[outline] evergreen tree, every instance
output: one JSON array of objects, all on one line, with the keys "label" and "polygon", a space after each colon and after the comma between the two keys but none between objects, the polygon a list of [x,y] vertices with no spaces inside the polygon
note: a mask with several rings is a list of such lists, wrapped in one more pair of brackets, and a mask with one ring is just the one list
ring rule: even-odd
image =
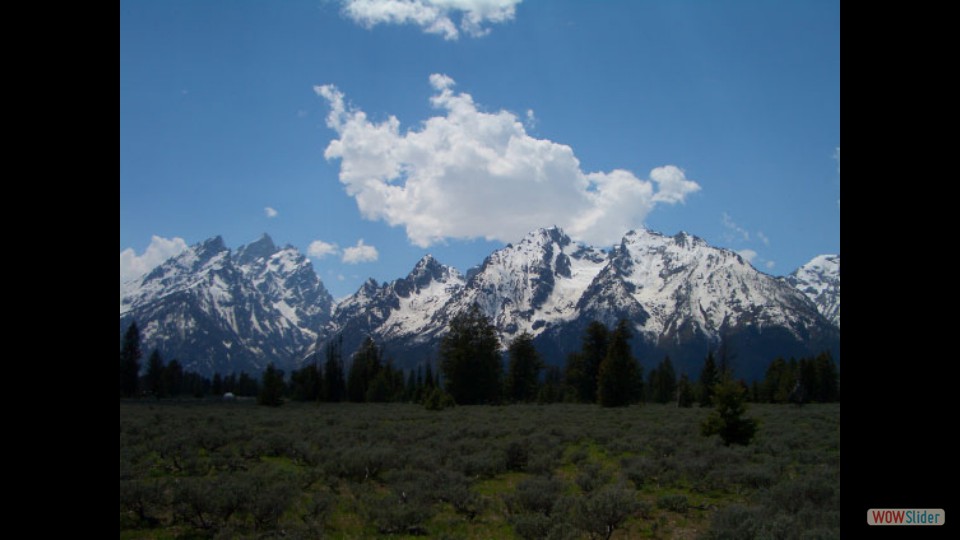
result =
[{"label": "evergreen tree", "polygon": [[690,381],[688,376],[684,373],[682,374],[678,383],[677,394],[677,405],[684,408],[691,407],[695,399],[694,396],[693,386]]},{"label": "evergreen tree", "polygon": [[409,372],[404,391],[404,400],[408,402],[414,402],[416,399],[416,377],[415,370],[411,369]]},{"label": "evergreen tree", "polygon": [[609,347],[609,331],[600,321],[592,321],[586,329],[581,344],[581,351],[572,354],[568,357],[566,373],[567,383],[576,390],[579,402],[596,403],[600,366],[605,358]]},{"label": "evergreen tree", "polygon": [[221,396],[225,393],[224,387],[223,378],[219,373],[215,373],[211,383],[211,393],[215,396]]},{"label": "evergreen tree", "polygon": [[294,401],[317,401],[320,397],[322,390],[322,377],[314,356],[313,361],[306,364],[299,370],[295,370],[291,372],[290,383],[291,396]]},{"label": "evergreen tree", "polygon": [[154,349],[149,357],[147,365],[147,371],[144,380],[146,390],[152,395],[158,398],[164,397],[163,388],[163,378],[164,364],[161,356],[159,350]]},{"label": "evergreen tree", "polygon": [[142,356],[140,336],[139,330],[134,320],[128,328],[124,335],[120,351],[120,374],[119,378],[120,382],[120,397],[131,397],[137,394],[140,365],[140,360]]},{"label": "evergreen tree", "polygon": [[263,374],[257,400],[258,404],[268,406],[276,407],[282,405],[284,399],[282,399],[285,388],[283,377],[283,371],[276,369],[272,363],[269,363]]},{"label": "evergreen tree", "polygon": [[326,357],[323,380],[323,400],[330,402],[338,402],[344,399],[346,391],[342,361],[342,335],[338,335],[336,339],[330,340],[326,347]]},{"label": "evergreen tree", "polygon": [[370,385],[377,376],[382,367],[381,359],[382,355],[380,349],[369,335],[355,354],[347,379],[347,396],[350,401],[359,402],[365,401],[367,391]]},{"label": "evergreen tree", "polygon": [[658,389],[659,385],[658,378],[658,368],[652,368],[649,373],[646,388],[649,390],[644,397],[644,400],[648,402],[659,402],[659,394]]},{"label": "evergreen tree", "polygon": [[180,363],[177,359],[172,359],[166,366],[163,371],[163,395],[172,396],[179,396],[184,393],[184,375],[182,367]]},{"label": "evergreen tree", "polygon": [[449,333],[442,339],[440,346],[441,363],[440,368],[445,380],[446,390],[458,404],[495,403],[499,401],[501,387],[502,365],[499,342],[495,328],[475,303],[470,310],[456,316],[451,320]]},{"label": "evergreen tree", "polygon": [[[537,400],[538,403],[547,403],[564,402],[568,395],[568,389],[564,382],[564,377],[561,369],[557,366],[547,366],[545,370],[544,379],[544,383],[538,391]],[[572,390],[569,395],[573,396]]]},{"label": "evergreen tree", "polygon": [[839,391],[839,376],[836,364],[829,352],[825,351],[818,355],[814,361],[818,389],[818,393],[815,399],[820,402],[836,402],[840,400]]},{"label": "evergreen tree", "polygon": [[757,420],[742,417],[746,410],[745,401],[746,388],[740,383],[729,378],[724,378],[724,380],[714,386],[714,399],[716,407],[701,425],[701,433],[705,436],[719,434],[725,445],[737,444],[744,445],[748,444],[756,432],[757,426]]},{"label": "evergreen tree", "polygon": [[789,392],[792,387],[793,381],[793,377],[789,372],[787,363],[782,357],[778,357],[771,362],[767,369],[762,387],[762,397],[763,401],[771,403],[785,403]]},{"label": "evergreen tree", "polygon": [[630,349],[629,342],[632,336],[627,320],[621,320],[611,336],[607,354],[600,367],[598,390],[597,391],[599,404],[605,407],[625,406],[634,401],[642,394],[642,376],[639,366]]},{"label": "evergreen tree", "polygon": [[714,388],[720,379],[712,349],[706,357],[700,376],[700,398],[699,402],[701,407],[708,407],[713,405],[713,394]]},{"label": "evergreen tree", "polygon": [[673,402],[676,398],[677,385],[675,372],[670,357],[666,356],[656,369],[657,376],[654,387],[653,383],[650,387],[655,396],[654,399],[657,403],[666,403]]},{"label": "evergreen tree", "polygon": [[533,336],[524,331],[520,336],[514,339],[509,348],[509,362],[506,394],[508,398],[516,402],[528,402],[536,399],[539,384],[539,373],[544,368],[544,364],[533,343]]},{"label": "evergreen tree", "polygon": [[423,386],[427,392],[431,390],[436,386],[436,383],[433,371],[432,362],[428,361],[426,364],[424,380]]},{"label": "evergreen tree", "polygon": [[239,396],[257,396],[259,393],[259,384],[257,380],[249,375],[245,372],[241,372],[238,379],[237,378],[236,387],[234,393]]}]

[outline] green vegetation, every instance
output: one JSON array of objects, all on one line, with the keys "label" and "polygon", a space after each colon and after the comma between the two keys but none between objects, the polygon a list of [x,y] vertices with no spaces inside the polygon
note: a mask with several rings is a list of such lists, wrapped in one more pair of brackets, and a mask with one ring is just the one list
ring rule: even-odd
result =
[{"label": "green vegetation", "polygon": [[449,332],[440,343],[440,367],[445,381],[445,389],[458,404],[471,404],[496,403],[500,401],[503,369],[501,358],[499,341],[496,328],[476,304],[471,309],[454,317],[451,321]]},{"label": "green vegetation", "polygon": [[[718,437],[701,437],[698,427],[713,410],[664,404],[611,408],[572,404],[455,407],[437,412],[412,404],[289,402],[282,407],[258,407],[252,397],[229,402],[190,399],[122,401],[120,405],[120,538],[410,538],[426,536],[440,538],[839,538],[840,405],[835,403],[803,406],[755,404],[742,416],[760,421],[750,446],[725,446]],[[724,400],[724,390],[716,392],[718,412]]]}]

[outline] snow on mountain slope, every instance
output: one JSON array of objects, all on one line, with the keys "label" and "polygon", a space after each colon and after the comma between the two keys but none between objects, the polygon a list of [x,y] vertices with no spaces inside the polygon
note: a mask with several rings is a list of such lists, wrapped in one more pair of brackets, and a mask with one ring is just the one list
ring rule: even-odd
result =
[{"label": "snow on mountain slope", "polygon": [[502,344],[506,345],[515,337],[525,331],[537,336],[549,325],[578,317],[577,302],[604,265],[606,257],[601,250],[577,245],[558,228],[541,229],[529,234],[516,245],[510,245],[491,254],[462,290],[443,310],[437,320],[447,322],[455,315],[468,309],[475,303],[491,318],[499,330]]},{"label": "snow on mountain slope", "polygon": [[814,302],[821,313],[839,328],[840,324],[840,255],[819,255],[796,270],[784,279],[794,287],[802,292]]},{"label": "snow on mountain slope", "polygon": [[332,300],[306,258],[290,246],[279,250],[265,234],[258,240],[231,253],[220,237],[207,240],[166,261],[142,278],[121,286],[121,331],[134,319],[140,327],[145,350],[159,348],[167,359],[178,358],[184,367],[204,373],[260,370],[269,362],[289,363],[299,351],[316,338],[316,330],[329,320]]}]

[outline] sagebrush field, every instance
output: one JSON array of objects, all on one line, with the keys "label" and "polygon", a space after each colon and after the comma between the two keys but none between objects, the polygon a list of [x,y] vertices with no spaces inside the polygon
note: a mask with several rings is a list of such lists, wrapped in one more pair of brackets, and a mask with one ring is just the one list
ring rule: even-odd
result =
[{"label": "sagebrush field", "polygon": [[750,405],[747,415],[761,422],[751,445],[725,447],[717,437],[702,437],[699,425],[711,409],[648,405],[613,409],[571,404],[491,406],[463,406],[436,412],[405,404],[287,404],[278,408],[258,407],[252,402],[196,401],[120,402],[120,538],[366,538],[384,536],[450,538],[838,538],[840,534],[840,404]]}]

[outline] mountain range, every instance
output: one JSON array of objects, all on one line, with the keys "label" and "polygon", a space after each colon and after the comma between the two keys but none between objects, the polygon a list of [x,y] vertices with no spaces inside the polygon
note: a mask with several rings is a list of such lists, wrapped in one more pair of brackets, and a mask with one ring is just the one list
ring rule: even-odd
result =
[{"label": "mountain range", "polygon": [[121,285],[121,333],[133,319],[140,325],[146,351],[158,346],[166,358],[178,358],[185,367],[205,374],[260,370],[270,361],[286,369],[300,366],[332,339],[342,339],[346,359],[368,335],[374,338],[398,367],[409,368],[435,361],[437,345],[453,317],[475,304],[494,322],[504,348],[521,333],[529,332],[548,364],[562,365],[567,355],[578,349],[583,329],[594,319],[611,326],[624,317],[632,323],[634,352],[647,370],[669,354],[678,370],[696,378],[708,350],[723,351],[738,376],[750,379],[762,376],[767,364],[777,356],[807,356],[828,349],[839,361],[839,255],[822,255],[782,279],[760,272],[736,252],[708,245],[704,240],[683,232],[670,237],[645,229],[630,231],[609,251],[577,244],[556,227],[536,230],[518,242],[497,250],[465,275],[426,254],[407,276],[384,284],[369,279],[352,295],[335,304],[305,256],[290,245],[279,249],[267,235],[231,253],[219,236],[191,247],[138,279]]}]

